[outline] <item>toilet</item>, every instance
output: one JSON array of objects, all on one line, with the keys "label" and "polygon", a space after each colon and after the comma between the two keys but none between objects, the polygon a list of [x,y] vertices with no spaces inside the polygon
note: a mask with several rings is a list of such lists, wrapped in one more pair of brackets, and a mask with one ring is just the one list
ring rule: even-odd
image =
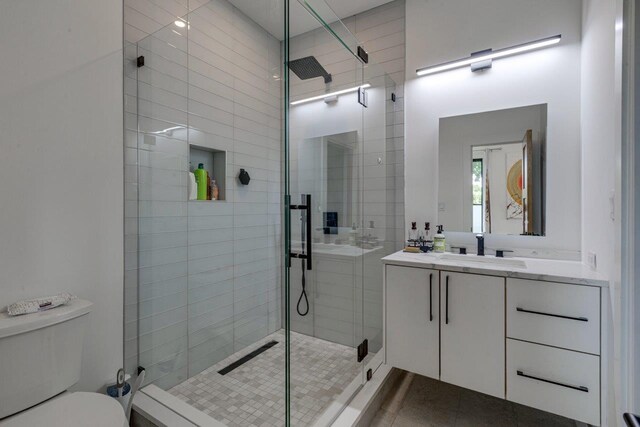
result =
[{"label": "toilet", "polygon": [[0,314],[0,427],[33,426],[37,425],[58,426],[124,427],[128,425],[122,405],[108,395],[86,392],[67,392],[69,388],[79,381],[80,376],[84,335],[92,303],[78,298],[66,305],[46,311],[11,318],[4,312]]}]

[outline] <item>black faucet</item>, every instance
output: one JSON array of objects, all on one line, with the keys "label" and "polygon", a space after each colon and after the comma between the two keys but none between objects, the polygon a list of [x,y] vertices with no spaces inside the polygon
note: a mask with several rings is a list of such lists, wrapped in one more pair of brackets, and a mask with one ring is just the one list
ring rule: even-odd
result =
[{"label": "black faucet", "polygon": [[482,234],[478,234],[477,236],[476,234],[477,244],[477,255],[479,256],[483,256],[485,255],[484,250],[484,237]]}]

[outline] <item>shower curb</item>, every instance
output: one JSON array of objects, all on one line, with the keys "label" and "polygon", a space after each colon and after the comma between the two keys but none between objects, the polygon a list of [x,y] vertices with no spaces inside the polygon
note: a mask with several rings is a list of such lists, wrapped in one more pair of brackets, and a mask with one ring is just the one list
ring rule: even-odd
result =
[{"label": "shower curb", "polygon": [[386,364],[382,364],[376,371],[372,379],[365,384],[353,398],[331,425],[331,427],[349,427],[365,425],[368,418],[376,413],[384,397],[387,384],[392,383],[394,378],[399,374],[399,371]]},{"label": "shower curb", "polygon": [[189,427],[193,426],[212,427],[226,427],[226,425],[220,422],[203,412],[156,386],[152,384],[141,389],[134,400],[134,409],[146,418],[159,426],[178,427]]}]

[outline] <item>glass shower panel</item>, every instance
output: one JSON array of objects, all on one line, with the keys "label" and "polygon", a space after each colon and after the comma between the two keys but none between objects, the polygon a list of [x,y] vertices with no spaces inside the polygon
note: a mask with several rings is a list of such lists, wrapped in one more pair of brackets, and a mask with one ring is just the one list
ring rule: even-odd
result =
[{"label": "glass shower panel", "polygon": [[[282,328],[282,152],[282,36],[284,2],[262,1],[243,5],[243,11],[227,0],[205,1],[127,50],[127,105],[128,129],[127,172],[130,230],[128,250],[132,253],[127,272],[131,285],[127,295],[127,366],[130,373],[139,365],[147,370],[145,390],[156,398],[168,399],[167,392],[219,421],[234,425],[251,425],[254,411],[261,411],[260,423],[282,425],[285,419],[285,334]],[[197,191],[196,174],[204,192]]]},{"label": "glass shower panel", "polygon": [[144,65],[137,68],[137,90],[138,134],[137,142],[138,168],[138,305],[138,345],[139,365],[146,369],[146,381],[165,389],[188,379],[188,290],[188,251],[187,182],[186,167],[188,155],[187,112],[187,39],[170,25],[138,42],[137,53]]},{"label": "glass shower panel", "polygon": [[382,362],[383,332],[383,267],[381,259],[397,250],[395,235],[397,203],[401,203],[402,194],[398,194],[395,177],[403,171],[396,171],[394,127],[396,85],[379,64],[369,63],[364,68],[364,81],[371,86],[367,89],[367,108],[363,109],[363,132],[364,136],[362,178],[363,245],[365,253],[362,259],[363,305],[363,315],[364,335],[368,340],[369,353],[365,361],[365,371],[371,368],[374,372]]},{"label": "glass shower panel", "polygon": [[357,56],[359,41],[343,21],[338,16],[330,5],[324,0],[298,0],[299,4],[303,6],[309,13],[313,17],[331,34],[335,37],[336,40],[355,56]]}]

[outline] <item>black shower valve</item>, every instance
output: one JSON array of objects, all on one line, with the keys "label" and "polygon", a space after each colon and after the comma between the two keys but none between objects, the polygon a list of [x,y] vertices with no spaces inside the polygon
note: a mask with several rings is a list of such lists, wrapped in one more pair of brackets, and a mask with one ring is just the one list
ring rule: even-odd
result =
[{"label": "black shower valve", "polygon": [[251,179],[249,174],[245,169],[241,168],[240,171],[238,178],[241,184],[244,185],[248,185]]}]

